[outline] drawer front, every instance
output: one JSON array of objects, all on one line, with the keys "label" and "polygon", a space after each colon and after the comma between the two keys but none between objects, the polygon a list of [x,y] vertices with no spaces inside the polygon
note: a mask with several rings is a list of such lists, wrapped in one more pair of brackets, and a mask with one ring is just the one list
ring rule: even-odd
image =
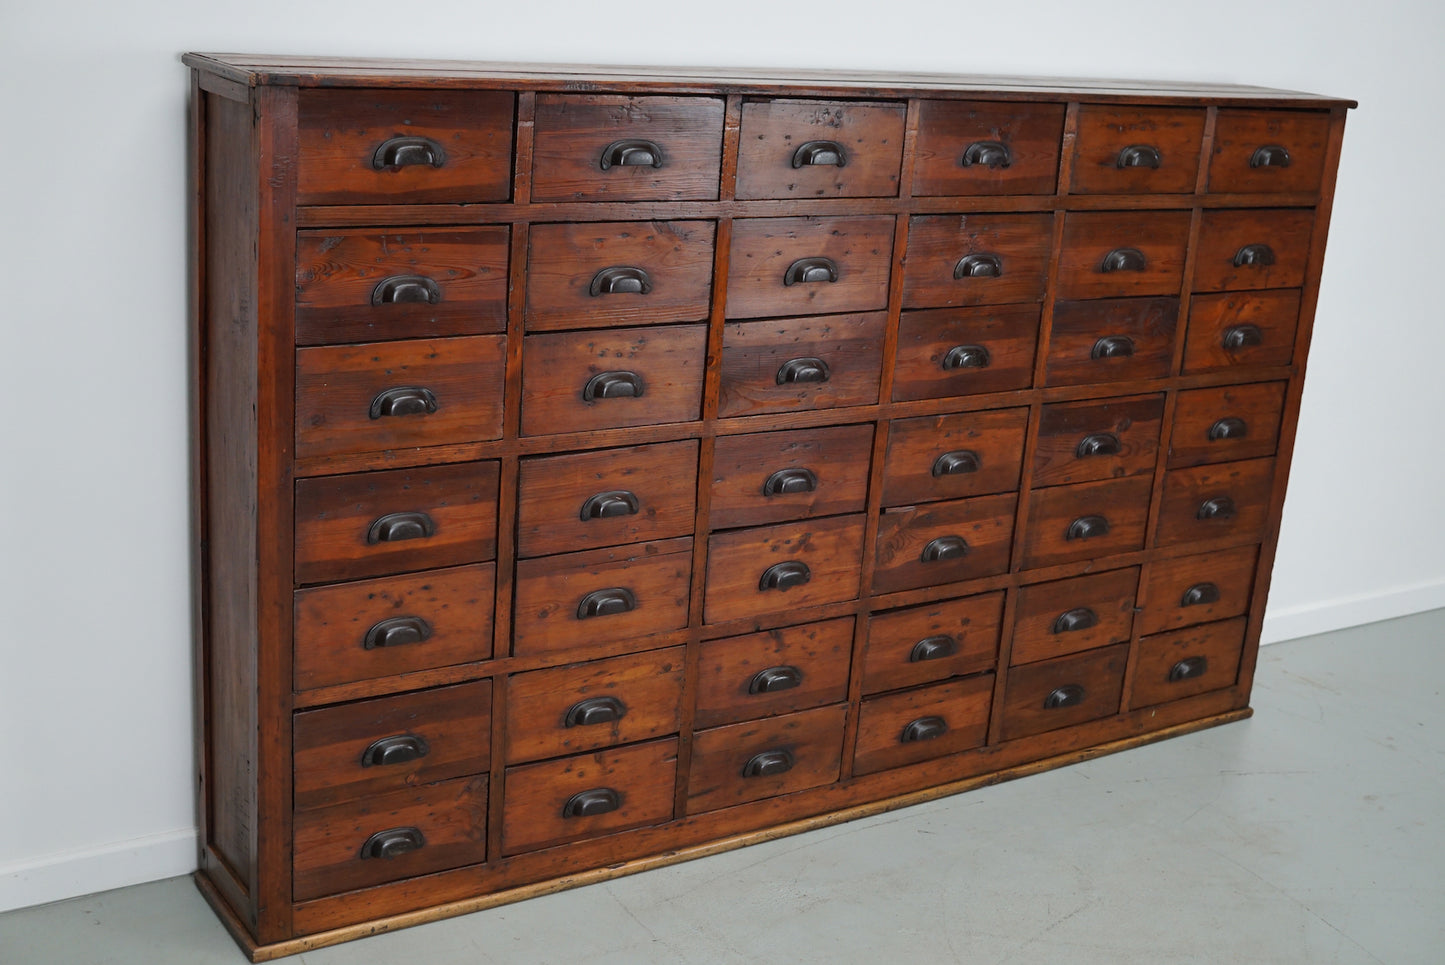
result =
[{"label": "drawer front", "polygon": [[693,739],[686,810],[690,815],[833,783],[839,779],[847,705],[837,705],[699,731]]},{"label": "drawer front", "polygon": [[1163,408],[1163,396],[1153,396],[1100,402],[1047,404],[1043,407],[1033,460],[1033,484],[1035,488],[1152,473],[1155,467]]},{"label": "drawer front", "polygon": [[677,739],[665,739],[613,750],[508,768],[505,775],[502,840],[502,853],[509,855],[668,821],[673,817],[677,754]]},{"label": "drawer front", "polygon": [[1111,298],[1178,294],[1180,290],[1191,217],[1187,211],[1158,211],[1152,212],[1071,212],[1066,216],[1057,287],[1059,299]]},{"label": "drawer front", "polygon": [[508,279],[509,229],[503,226],[460,229],[414,229],[383,233],[372,231],[310,230],[297,232],[296,306],[295,313],[296,342],[303,345],[497,333],[506,329]]},{"label": "drawer front", "polygon": [[858,595],[864,523],[862,516],[845,516],[714,534],[709,540],[704,619],[709,624],[855,599]]},{"label": "drawer front", "polygon": [[1016,490],[1019,480],[1028,414],[1027,408],[1009,409],[895,420],[890,422],[884,470],[882,505],[897,506]]},{"label": "drawer front", "polygon": [[883,310],[887,304],[894,229],[893,216],[741,219],[733,222],[728,274],[726,312],[729,318],[775,317],[792,315]]},{"label": "drawer front", "polygon": [[715,445],[709,520],[713,530],[760,525],[794,519],[862,512],[865,507],[874,429],[870,424],[717,437]]},{"label": "drawer front", "polygon": [[1197,295],[1191,299],[1183,366],[1186,374],[1242,367],[1287,365],[1292,361],[1300,304],[1299,290],[1283,290],[1238,294]]},{"label": "drawer front", "polygon": [[1165,475],[1164,488],[1155,540],[1157,546],[1166,546],[1205,540],[1227,540],[1243,543],[1257,543],[1263,539],[1269,520],[1269,508],[1274,465],[1273,458],[1169,470]]},{"label": "drawer front", "polygon": [[302,584],[335,581],[490,560],[495,556],[499,466],[495,460],[454,465],[301,479],[295,483],[295,579]]},{"label": "drawer front", "polygon": [[997,658],[1004,596],[1001,591],[877,614],[870,616],[862,679],[862,693],[870,694],[993,669]]},{"label": "drawer front", "polygon": [[1016,611],[1010,661],[1012,665],[1027,664],[1128,641],[1131,635],[1139,574],[1137,566],[1126,569],[1027,586],[1020,589]]},{"label": "drawer front", "polygon": [[1271,455],[1276,450],[1287,382],[1275,382],[1182,391],[1178,395],[1174,416],[1168,464],[1170,468]]},{"label": "drawer front", "polygon": [[479,776],[405,790],[296,814],[294,830],[293,899],[301,901],[486,861],[487,776]]},{"label": "drawer front", "polygon": [[414,340],[356,345],[303,348],[296,351],[296,457],[303,458],[490,440],[502,436],[505,336],[496,335],[436,340]]},{"label": "drawer front", "polygon": [[883,593],[963,581],[1008,571],[1018,495],[1011,493],[887,510],[883,512],[878,525],[872,592]]},{"label": "drawer front", "polygon": [[904,308],[920,308],[1034,302],[1042,301],[1046,290],[1054,215],[1042,214],[1004,214],[917,216],[910,219],[904,286]]},{"label": "drawer front", "polygon": [[1142,638],[1139,644],[1139,655],[1131,689],[1130,707],[1137,709],[1233,686],[1237,678],[1247,624],[1245,617]]},{"label": "drawer front", "polygon": [[810,317],[725,324],[723,339],[719,416],[726,417],[871,404],[878,402],[882,348],[887,315],[880,313]]},{"label": "drawer front", "polygon": [[1314,218],[1313,209],[1252,209],[1248,210],[1210,210],[1203,214],[1198,242],[1193,282],[1193,290],[1205,292],[1285,288],[1296,288],[1303,284],[1309,254]]},{"label": "drawer front", "polygon": [[621,547],[518,561],[516,571],[513,629],[513,653],[518,656],[560,652],[575,646],[630,640],[687,626],[692,557],[692,539],[675,539],[657,543],[633,544]]},{"label": "drawer front", "polygon": [[1319,113],[1234,109],[1220,109],[1217,116],[1209,172],[1209,191],[1217,193],[1296,193],[1314,194],[1319,191],[1329,139],[1330,119],[1327,114]]},{"label": "drawer front", "polygon": [[1081,194],[1190,193],[1195,190],[1200,160],[1205,113],[1202,109],[1177,109],[1117,107],[1098,105],[1082,105],[1079,109],[1070,191]]},{"label": "drawer front", "polygon": [[1033,104],[931,100],[920,100],[912,192],[913,197],[947,196],[1053,194],[1057,183],[1064,110],[1063,104]]},{"label": "drawer front", "polygon": [[627,326],[706,320],[709,313],[714,249],[715,225],[712,221],[534,224],[529,232],[525,326],[530,331]]},{"label": "drawer front", "polygon": [[853,771],[856,776],[959,752],[980,746],[985,742],[995,678],[991,673],[866,699],[861,704]]},{"label": "drawer front", "polygon": [[1149,634],[1189,625],[1220,620],[1244,614],[1248,607],[1253,586],[1257,557],[1257,546],[1247,546],[1204,555],[1153,561],[1145,566],[1144,608],[1139,618],[1142,633]]},{"label": "drawer front", "polygon": [[693,421],[700,413],[707,331],[706,325],[686,325],[576,333],[529,335],[523,340],[522,433],[529,435]]},{"label": "drawer front", "polygon": [[536,97],[531,198],[532,202],[678,200],[716,200],[718,196],[724,103],[721,99],[698,97],[541,94]]},{"label": "drawer front", "polygon": [[1180,300],[1176,297],[1067,301],[1056,303],[1052,316],[1045,380],[1048,386],[1070,385],[1167,377],[1172,367]]},{"label": "drawer front", "polygon": [[1033,568],[1143,549],[1152,484],[1151,477],[1144,476],[1056,487],[1031,492],[1022,565]]},{"label": "drawer front", "polygon": [[564,755],[675,734],[680,726],[684,660],[681,646],[667,649],[518,674],[507,678],[507,723],[505,761],[510,764]]},{"label": "drawer front", "polygon": [[558,456],[524,458],[519,462],[517,555],[527,557],[690,535],[694,529],[698,456],[698,441],[684,441],[592,451]]},{"label": "drawer front", "polygon": [[487,771],[490,765],[491,681],[481,681],[296,713],[293,726],[294,804],[298,811]]},{"label": "drawer front", "polygon": [[1002,733],[1002,740],[1013,740],[1113,715],[1119,712],[1128,645],[1118,645],[1011,669],[1007,677]]},{"label": "drawer front", "polygon": [[859,103],[782,99],[746,102],[742,105],[736,192],[737,199],[896,197],[898,193],[906,108],[902,103]]},{"label": "drawer front", "polygon": [[908,312],[901,315],[892,393],[893,401],[911,401],[1024,389],[1031,386],[1041,310],[1035,306],[1008,306],[997,308],[950,309]]},{"label": "drawer front", "polygon": [[694,726],[702,728],[738,721],[789,713],[846,699],[854,628],[853,618],[848,617],[817,623],[701,642]]},{"label": "drawer front", "polygon": [[410,575],[298,590],[294,598],[294,686],[298,691],[491,659],[492,651],[495,564],[486,563]]}]

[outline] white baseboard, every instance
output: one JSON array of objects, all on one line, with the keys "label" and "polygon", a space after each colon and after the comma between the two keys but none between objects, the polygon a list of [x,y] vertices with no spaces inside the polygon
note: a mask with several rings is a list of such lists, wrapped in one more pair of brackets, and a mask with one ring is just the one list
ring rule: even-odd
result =
[{"label": "white baseboard", "polygon": [[187,828],[150,835],[88,849],[51,854],[0,867],[0,912],[62,900],[83,895],[190,873],[197,867],[197,829]]},{"label": "white baseboard", "polygon": [[1326,602],[1282,609],[1268,608],[1263,624],[1261,642],[1267,644],[1386,620],[1445,607],[1445,580],[1437,580],[1375,593],[1337,599]]}]

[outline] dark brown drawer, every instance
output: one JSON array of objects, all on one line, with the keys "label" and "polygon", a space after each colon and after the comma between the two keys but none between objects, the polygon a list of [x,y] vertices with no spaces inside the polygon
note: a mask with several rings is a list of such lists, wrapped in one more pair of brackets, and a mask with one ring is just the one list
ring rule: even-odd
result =
[{"label": "dark brown drawer", "polygon": [[853,618],[848,617],[817,623],[701,642],[694,726],[699,728],[791,712],[846,699],[854,626]]},{"label": "dark brown drawer", "polygon": [[694,530],[698,457],[698,441],[684,441],[521,459],[518,486],[517,553],[524,558],[626,543],[690,535]]},{"label": "dark brown drawer", "polygon": [[297,232],[296,305],[295,322],[298,345],[497,333],[505,331],[507,312],[509,229],[503,226],[457,229],[404,229],[397,232],[314,230]]},{"label": "dark brown drawer", "polygon": [[486,861],[488,776],[478,776],[379,795],[330,807],[296,813],[294,829],[293,899],[301,901]]},{"label": "dark brown drawer", "polygon": [[807,317],[725,324],[723,338],[719,416],[727,417],[822,408],[875,404],[878,400],[882,347],[887,315],[880,313]]},{"label": "dark brown drawer", "polygon": [[1119,711],[1128,646],[1120,644],[1079,654],[1013,668],[1008,672],[1001,739],[1012,740],[1113,715]]},{"label": "dark brown drawer", "polygon": [[709,521],[713,530],[768,524],[787,520],[860,512],[865,508],[873,434],[871,424],[717,437],[715,445]]},{"label": "dark brown drawer", "polygon": [[671,221],[532,225],[528,240],[526,327],[529,331],[591,328],[707,320],[710,304],[715,228],[712,221]]},{"label": "dark brown drawer", "polygon": [[782,99],[745,102],[742,106],[736,189],[737,199],[896,197],[898,193],[906,108],[903,103],[861,103]]},{"label": "dark brown drawer", "polygon": [[1300,304],[1299,290],[1283,290],[1233,294],[1196,295],[1191,299],[1183,365],[1186,374],[1239,367],[1286,365],[1292,361]]},{"label": "dark brown drawer", "polygon": [[571,333],[529,335],[523,341],[522,434],[531,435],[692,421],[700,415],[707,333],[707,325],[681,325]]},{"label": "dark brown drawer", "polygon": [[1131,635],[1139,572],[1137,566],[1126,569],[1027,586],[1020,589],[1016,611],[1010,661],[1012,665],[1031,663],[1127,641]]},{"label": "dark brown drawer", "polygon": [[1274,459],[1258,459],[1172,470],[1165,474],[1163,495],[1154,545],[1165,546],[1204,540],[1228,540],[1244,543],[1255,543],[1262,540],[1267,526],[1274,466]]},{"label": "dark brown drawer", "polygon": [[1079,560],[1091,559],[1143,549],[1152,484],[1149,475],[1085,483],[1033,491],[1030,496],[1029,512],[1024,540],[1023,565],[1028,569]]},{"label": "dark brown drawer", "polygon": [[1054,194],[1057,180],[1065,105],[929,100],[920,102],[912,193],[913,197],[944,196]]},{"label": "dark brown drawer", "polygon": [[685,538],[518,561],[516,571],[512,653],[519,656],[563,651],[577,646],[636,639],[650,635],[687,626],[692,557],[692,539]]},{"label": "dark brown drawer", "polygon": [[855,515],[797,522],[712,535],[709,539],[704,621],[711,624],[855,599],[858,595],[864,523],[862,516]]},{"label": "dark brown drawer", "polygon": [[1056,303],[1052,316],[1045,380],[1048,386],[1069,385],[1167,377],[1172,367],[1180,300],[1176,297],[1160,297],[1066,302]]},{"label": "dark brown drawer", "polygon": [[724,102],[718,98],[687,97],[560,94],[540,94],[536,97],[531,201],[557,201],[715,200],[718,196]]},{"label": "dark brown drawer", "polygon": [[1152,473],[1155,467],[1163,408],[1163,395],[1153,395],[1105,402],[1055,403],[1043,406],[1034,453],[1032,484],[1035,488]]},{"label": "dark brown drawer", "polygon": [[1040,302],[1045,294],[1053,229],[1053,214],[1004,214],[917,216],[910,219],[903,295],[905,308],[927,308],[971,305]]},{"label": "dark brown drawer", "polygon": [[867,647],[863,658],[862,691],[866,694],[904,688],[956,676],[994,669],[998,651],[1004,595],[1001,591],[876,614],[869,618]]},{"label": "dark brown drawer", "polygon": [[673,734],[679,730],[684,667],[683,647],[673,648],[512,675],[507,679],[506,736],[505,761],[510,764],[581,752]]},{"label": "dark brown drawer", "polygon": [[904,312],[900,323],[892,393],[892,401],[914,401],[1029,388],[1032,381],[1041,310],[1035,306],[1008,306],[997,308],[948,309]]},{"label": "dark brown drawer", "polygon": [[295,457],[303,458],[490,440],[501,438],[506,336],[491,335],[437,340],[417,340],[305,348],[296,350]]},{"label": "dark brown drawer", "polygon": [[1011,491],[1018,487],[1028,410],[1020,408],[895,420],[890,421],[884,471],[882,504],[887,507]]},{"label": "dark brown drawer", "polygon": [[487,771],[490,765],[491,681],[480,681],[296,713],[293,726],[294,807],[306,809]]},{"label": "dark brown drawer", "polygon": [[872,592],[878,594],[961,581],[1008,571],[1018,495],[1011,493],[884,510],[878,525]]},{"label": "dark brown drawer", "polygon": [[1130,708],[1137,709],[1233,686],[1237,678],[1247,624],[1246,617],[1239,618],[1142,638],[1139,644],[1139,654],[1131,688]]},{"label": "dark brown drawer", "polygon": [[512,144],[514,95],[506,91],[302,90],[297,97],[298,141],[296,202],[301,205],[385,203],[417,203],[506,201],[511,195]]},{"label": "dark brown drawer", "polygon": [[409,575],[297,590],[294,599],[294,686],[298,691],[491,659],[492,649],[495,564],[485,563]]},{"label": "dark brown drawer", "polygon": [[1111,298],[1133,296],[1176,295],[1180,292],[1191,218],[1188,211],[1155,211],[1151,212],[1071,212],[1066,216],[1057,284],[1058,299]]},{"label": "dark brown drawer", "polygon": [[302,584],[344,580],[490,560],[495,556],[499,467],[495,461],[302,479],[295,483],[295,580]]},{"label": "dark brown drawer", "polygon": [[1309,254],[1314,217],[1313,209],[1251,209],[1247,210],[1212,210],[1204,212],[1199,233],[1192,288],[1196,291],[1226,291],[1300,287],[1303,283]]},{"label": "dark brown drawer", "polygon": [[1170,468],[1271,455],[1276,450],[1287,382],[1273,382],[1181,391],[1176,401],[1168,463]]},{"label": "dark brown drawer", "polygon": [[733,222],[725,312],[730,319],[881,310],[886,308],[894,232],[893,216],[745,218]]},{"label": "dark brown drawer", "polygon": [[1083,104],[1079,109],[1070,192],[1081,194],[1168,193],[1193,193],[1199,168],[1205,111],[1201,109],[1132,108]]},{"label": "dark brown drawer", "polygon": [[1144,575],[1144,608],[1139,618],[1142,632],[1149,634],[1188,625],[1225,619],[1245,613],[1248,608],[1256,568],[1257,546],[1247,546],[1210,554],[1152,561],[1146,565]]},{"label": "dark brown drawer", "polygon": [[835,782],[839,778],[847,705],[836,705],[698,731],[693,739],[686,808],[689,815],[804,790]]},{"label": "dark brown drawer", "polygon": [[1319,191],[1329,139],[1330,119],[1326,113],[1235,109],[1220,109],[1216,119],[1209,173],[1209,191],[1217,193],[1297,193],[1313,194]]},{"label": "dark brown drawer", "polygon": [[856,776],[959,752],[983,745],[986,736],[994,681],[994,674],[983,674],[916,689],[866,699],[861,703],[853,772]]}]

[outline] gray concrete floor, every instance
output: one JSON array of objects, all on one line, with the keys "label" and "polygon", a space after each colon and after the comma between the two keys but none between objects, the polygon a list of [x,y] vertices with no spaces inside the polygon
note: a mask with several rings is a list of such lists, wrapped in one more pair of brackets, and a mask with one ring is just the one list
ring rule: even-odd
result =
[{"label": "gray concrete floor", "polygon": [[[1264,648],[1256,685],[1253,719],[963,795],[706,859],[284,959],[302,965],[609,963],[1038,963],[1442,963],[1445,957],[1445,620],[1444,610]],[[0,915],[0,962],[7,964],[205,965],[245,961],[187,878],[178,878]]]}]

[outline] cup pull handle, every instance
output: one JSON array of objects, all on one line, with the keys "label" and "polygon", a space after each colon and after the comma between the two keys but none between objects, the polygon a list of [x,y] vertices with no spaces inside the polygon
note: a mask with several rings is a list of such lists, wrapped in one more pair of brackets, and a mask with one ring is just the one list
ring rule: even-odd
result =
[{"label": "cup pull handle", "polygon": [[775,749],[753,755],[744,765],[741,773],[744,778],[766,777],[780,775],[790,770],[795,764],[794,754],[786,749]]},{"label": "cup pull handle", "polygon": [[986,347],[979,345],[960,345],[950,348],[941,361],[941,367],[947,371],[962,369],[987,368],[991,362],[991,356]]},{"label": "cup pull handle", "polygon": [[788,468],[772,473],[763,484],[762,490],[764,497],[815,492],[818,485],[818,479],[815,473],[806,468]]},{"label": "cup pull handle", "polygon": [[370,525],[367,535],[367,545],[374,545],[384,542],[396,542],[413,539],[429,538],[435,534],[436,529],[434,521],[428,514],[421,512],[400,512],[385,515],[377,519]]},{"label": "cup pull handle", "polygon": [[1077,540],[1084,540],[1107,535],[1110,529],[1109,523],[1106,517],[1099,515],[1085,515],[1077,518],[1071,522],[1066,533],[1066,539],[1070,541]]},{"label": "cup pull handle", "polygon": [[627,166],[661,168],[664,164],[663,152],[659,145],[653,141],[642,139],[625,139],[612,142],[603,149],[599,161],[600,169],[605,171],[615,166],[622,167]]},{"label": "cup pull handle", "polygon": [[608,491],[595,494],[586,500],[580,510],[580,519],[584,521],[638,514],[640,510],[640,502],[637,496],[629,491]]},{"label": "cup pull handle", "polygon": [[1120,358],[1125,358],[1134,356],[1135,344],[1129,336],[1104,336],[1097,340],[1091,350],[1091,359]]},{"label": "cup pull handle", "polygon": [[998,255],[991,253],[977,253],[964,256],[956,263],[953,273],[954,280],[984,277],[998,278],[1003,274],[1002,261]]},{"label": "cup pull handle", "polygon": [[1125,271],[1141,272],[1147,270],[1147,259],[1143,252],[1136,248],[1128,247],[1112,249],[1104,258],[1101,265],[1101,272],[1106,273]]},{"label": "cup pull handle", "polygon": [[790,560],[774,564],[765,570],[759,581],[759,591],[765,591],[773,589],[782,591],[808,583],[811,579],[811,571],[803,561]]},{"label": "cup pull handle", "polygon": [[617,810],[621,805],[621,796],[616,790],[609,788],[594,788],[578,792],[567,799],[562,808],[562,818],[569,819],[602,815]]},{"label": "cup pull handle", "polygon": [[784,275],[784,285],[789,287],[801,283],[838,282],[839,272],[837,263],[828,257],[809,257],[796,260],[790,264]]},{"label": "cup pull handle", "polygon": [[933,463],[931,473],[933,477],[965,474],[978,472],[981,466],[981,460],[976,452],[969,450],[956,450],[941,454]]},{"label": "cup pull handle", "polygon": [[900,736],[900,743],[910,743],[935,739],[947,733],[948,727],[944,718],[937,716],[926,716],[914,720],[905,725]]},{"label": "cup pull handle", "polygon": [[799,668],[792,666],[778,666],[763,669],[754,674],[748,685],[748,694],[753,695],[775,693],[795,688],[801,685],[804,674]]},{"label": "cup pull handle", "polygon": [[373,306],[392,304],[423,303],[436,304],[442,299],[441,286],[433,279],[424,275],[405,274],[390,276],[383,279],[374,286],[369,300]]},{"label": "cup pull handle", "polygon": [[949,535],[932,539],[924,548],[921,555],[922,562],[947,561],[965,558],[970,550],[965,538],[956,535]]},{"label": "cup pull handle", "polygon": [[441,144],[426,137],[414,136],[400,136],[387,139],[375,149],[371,161],[372,169],[379,171],[395,171],[407,166],[430,166],[438,169],[445,164],[446,154]]},{"label": "cup pull handle", "polygon": [[629,371],[609,371],[592,376],[584,386],[583,397],[584,401],[591,402],[599,399],[622,398],[638,398],[644,396],[644,382],[639,374]]},{"label": "cup pull handle", "polygon": [[1009,147],[1000,141],[985,141],[972,142],[964,151],[959,162],[962,167],[981,165],[994,169],[1006,169],[1010,167],[1012,159]]},{"label": "cup pull handle", "polygon": [[1168,675],[1168,681],[1172,683],[1199,677],[1205,674],[1208,668],[1208,662],[1206,656],[1193,656],[1179,661],[1172,666]]},{"label": "cup pull handle", "polygon": [[621,587],[614,587],[589,592],[579,602],[576,615],[579,620],[631,612],[637,608],[637,601],[635,595],[631,590]]},{"label": "cup pull handle", "polygon": [[806,383],[827,383],[831,374],[829,366],[823,359],[816,357],[800,357],[786,361],[778,370],[775,377],[776,384],[783,385]]},{"label": "cup pull handle", "polygon": [[1250,168],[1271,167],[1288,167],[1291,163],[1291,158],[1287,149],[1279,145],[1265,145],[1257,148],[1250,158]]},{"label": "cup pull handle", "polygon": [[1247,347],[1263,345],[1264,337],[1262,329],[1252,324],[1243,324],[1229,328],[1223,333],[1222,344],[1225,349],[1231,351],[1237,351]]},{"label": "cup pull handle", "polygon": [[1082,631],[1096,626],[1098,622],[1097,612],[1088,607],[1077,607],[1061,613],[1052,624],[1051,633],[1056,635],[1065,633]]},{"label": "cup pull handle", "polygon": [[1212,424],[1208,432],[1208,441],[1235,440],[1245,438],[1247,434],[1247,424],[1244,419],[1236,417],[1227,417],[1218,420]]},{"label": "cup pull handle", "polygon": [[400,616],[380,621],[369,628],[363,639],[363,648],[367,650],[413,644],[427,641],[432,635],[432,628],[426,620],[413,616]]},{"label": "cup pull handle", "polygon": [[626,705],[620,700],[610,695],[583,700],[571,706],[564,716],[564,727],[569,728],[584,726],[590,726],[614,722],[623,718],[626,713]]},{"label": "cup pull handle", "polygon": [[373,420],[390,417],[417,415],[424,415],[436,412],[438,408],[437,398],[430,389],[423,387],[394,387],[385,390],[374,397],[369,406],[369,418]]},{"label": "cup pull handle", "polygon": [[1234,518],[1237,511],[1235,501],[1230,496],[1220,496],[1208,499],[1201,503],[1196,514],[1197,520],[1225,520]]},{"label": "cup pull handle", "polygon": [[384,766],[406,763],[425,757],[430,751],[428,742],[422,737],[408,734],[385,737],[371,743],[362,754],[361,767]]},{"label": "cup pull handle", "polygon": [[806,166],[835,166],[840,168],[846,166],[847,160],[846,154],[842,146],[836,142],[828,140],[807,141],[799,146],[792,156],[791,166],[796,169]]},{"label": "cup pull handle", "polygon": [[1086,692],[1083,686],[1076,684],[1068,684],[1055,689],[1046,696],[1043,705],[1045,710],[1062,709],[1079,705],[1084,699]]},{"label": "cup pull handle", "polygon": [[1096,456],[1108,456],[1117,455],[1121,449],[1121,441],[1115,434],[1108,432],[1091,433],[1083,437],[1077,445],[1075,451],[1076,457],[1081,458]]},{"label": "cup pull handle", "polygon": [[1277,259],[1274,251],[1269,245],[1260,243],[1246,245],[1238,249],[1233,259],[1234,267],[1247,267],[1264,268],[1274,265]]},{"label": "cup pull handle", "polygon": [[645,295],[651,292],[652,284],[646,271],[640,268],[629,266],[613,266],[602,269],[595,274],[589,285],[589,296],[594,297],[613,294],[640,294]]},{"label": "cup pull handle", "polygon": [[1213,604],[1219,602],[1221,595],[1218,586],[1212,582],[1202,582],[1190,586],[1181,597],[1180,607],[1184,607]]},{"label": "cup pull handle", "polygon": [[933,635],[917,641],[911,649],[908,658],[910,663],[916,663],[945,658],[956,654],[958,649],[957,641],[950,635]]},{"label": "cup pull handle", "polygon": [[410,852],[418,850],[425,846],[425,838],[420,829],[413,827],[399,827],[373,833],[361,847],[360,855],[361,859],[394,859]]},{"label": "cup pull handle", "polygon": [[1116,160],[1117,169],[1138,168],[1145,167],[1153,169],[1157,169],[1161,166],[1162,160],[1161,152],[1152,145],[1137,144],[1127,146],[1120,151]]}]

